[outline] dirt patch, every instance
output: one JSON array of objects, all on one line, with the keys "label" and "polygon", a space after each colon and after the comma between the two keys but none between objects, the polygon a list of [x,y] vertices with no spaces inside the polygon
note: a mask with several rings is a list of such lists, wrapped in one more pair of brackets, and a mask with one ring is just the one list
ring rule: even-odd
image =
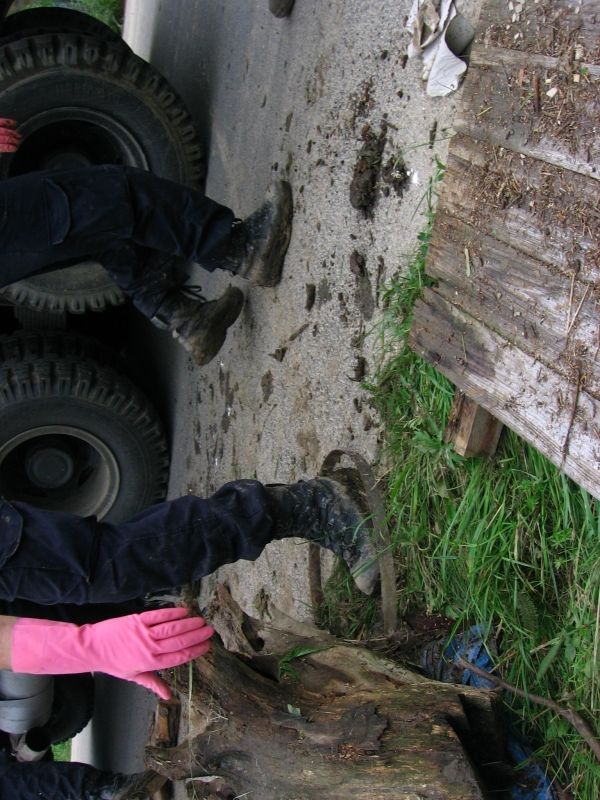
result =
[{"label": "dirt patch", "polygon": [[304,460],[309,459],[312,464],[318,464],[320,460],[320,444],[318,435],[315,427],[311,425],[297,433],[296,440],[301,456]]},{"label": "dirt patch", "polygon": [[232,388],[230,385],[230,376],[228,371],[220,370],[219,376],[220,390],[224,400],[225,409],[222,416],[221,423],[221,428],[224,434],[228,432],[231,424],[232,418],[236,415],[233,406],[238,388],[237,382]]},{"label": "dirt patch", "polygon": [[372,318],[375,308],[375,301],[373,295],[370,278],[366,268],[366,260],[364,255],[355,250],[350,257],[350,269],[356,280],[355,299],[363,317],[368,320]]},{"label": "dirt patch", "polygon": [[269,369],[261,378],[261,388],[262,392],[263,402],[267,403],[273,392],[273,378],[272,374]]},{"label": "dirt patch", "polygon": [[354,126],[359,117],[366,117],[370,112],[374,106],[374,102],[372,97],[373,83],[373,78],[371,76],[362,84],[358,93],[351,98],[354,104],[354,111],[352,119],[352,125]]},{"label": "dirt patch", "polygon": [[386,186],[394,190],[399,197],[402,197],[409,181],[409,173],[402,153],[398,152],[387,161],[381,172],[381,176]]},{"label": "dirt patch", "polygon": [[481,165],[471,164],[473,192],[472,208],[467,221],[476,229],[486,230],[493,219],[497,225],[513,210],[518,209],[527,215],[533,225],[543,231],[548,242],[557,241],[573,271],[593,276],[600,267],[600,230],[597,223],[600,213],[600,200],[587,179],[569,170],[491,145],[485,144],[486,161]]},{"label": "dirt patch", "polygon": [[353,170],[353,176],[350,186],[350,202],[353,207],[367,214],[371,211],[376,201],[377,183],[382,165],[382,156],[387,138],[387,127],[384,123],[378,135],[368,123],[363,126],[361,135],[363,143]]},{"label": "dirt patch", "polygon": [[315,303],[316,297],[316,286],[313,282],[305,285],[306,292],[305,309],[307,311],[311,311]]},{"label": "dirt patch", "polygon": [[332,295],[329,283],[327,278],[323,277],[319,283],[317,288],[316,293],[318,304],[320,306],[327,302],[331,301]]},{"label": "dirt patch", "polygon": [[548,69],[534,68],[517,70],[513,75],[509,75],[510,97],[512,101],[513,118],[530,127],[532,141],[538,143],[543,140],[560,143],[572,154],[580,152],[586,161],[593,162],[598,158],[596,135],[597,121],[600,110],[600,91],[596,82],[590,78],[587,68],[579,61],[570,61]]}]

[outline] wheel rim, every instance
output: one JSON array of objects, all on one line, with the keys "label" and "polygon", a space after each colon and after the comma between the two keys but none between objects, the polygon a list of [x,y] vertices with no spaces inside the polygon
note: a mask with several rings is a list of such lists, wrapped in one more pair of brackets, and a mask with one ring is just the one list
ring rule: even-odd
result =
[{"label": "wheel rim", "polygon": [[59,510],[86,516],[104,517],[115,503],[120,487],[120,470],[114,455],[104,442],[89,432],[72,426],[50,425],[30,429],[12,438],[0,447],[0,493],[12,499],[21,500],[48,510]]},{"label": "wheel rim", "polygon": [[101,112],[79,107],[61,107],[36,114],[21,126],[22,143],[10,162],[9,175],[14,176],[35,170],[52,169],[69,169],[96,164],[113,163],[148,169],[147,158],[141,145],[134,135],[116,120]]}]

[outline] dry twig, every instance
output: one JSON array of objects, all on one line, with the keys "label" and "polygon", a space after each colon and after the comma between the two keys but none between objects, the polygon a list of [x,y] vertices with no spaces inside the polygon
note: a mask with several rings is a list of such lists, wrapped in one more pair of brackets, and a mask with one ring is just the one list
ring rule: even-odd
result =
[{"label": "dry twig", "polygon": [[562,706],[550,699],[527,692],[509,684],[500,678],[468,662],[462,658],[458,658],[455,663],[459,666],[495,683],[500,687],[533,703],[549,708],[569,722],[577,731],[589,746],[600,763],[600,741],[591,727],[578,713],[567,707]]}]

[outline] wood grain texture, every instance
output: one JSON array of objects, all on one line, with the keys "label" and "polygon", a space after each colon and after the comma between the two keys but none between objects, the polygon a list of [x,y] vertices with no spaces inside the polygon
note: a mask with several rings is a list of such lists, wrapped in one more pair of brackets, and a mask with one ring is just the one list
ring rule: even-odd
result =
[{"label": "wood grain texture", "polygon": [[462,96],[430,244],[426,272],[436,283],[416,306],[410,338],[412,347],[435,365],[475,402],[521,435],[596,496],[600,497],[600,209],[600,15],[597,2],[558,0],[550,4],[528,0],[485,0]]},{"label": "wood grain texture", "polygon": [[410,345],[471,398],[528,441],[596,497],[600,497],[600,402],[586,391],[581,374],[568,382],[552,368],[541,363],[445,299],[435,290],[427,289],[422,300],[417,302],[410,338]]}]

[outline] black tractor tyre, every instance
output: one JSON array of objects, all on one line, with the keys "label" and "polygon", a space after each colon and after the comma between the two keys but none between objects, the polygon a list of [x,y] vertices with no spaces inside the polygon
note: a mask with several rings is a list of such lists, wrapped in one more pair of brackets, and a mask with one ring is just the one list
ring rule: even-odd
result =
[{"label": "black tractor tyre", "polygon": [[28,277],[18,282],[0,288],[0,297],[4,297],[12,304],[39,312],[66,312],[76,314],[82,314],[88,311],[100,312],[112,307],[120,306],[125,300],[125,296],[99,262],[87,261],[69,267]]},{"label": "black tractor tyre", "polygon": [[[23,138],[18,152],[0,156],[0,179],[45,168],[67,169],[94,164],[113,163],[140,167],[165,178],[201,187],[205,170],[204,159],[195,125],[178,94],[154,68],[133,54],[125,44],[75,33],[58,32],[22,38],[0,47],[0,116],[15,117]],[[0,291],[16,304],[81,314],[89,308],[97,310],[122,302],[123,297],[100,264],[89,262],[60,272],[33,276]]]},{"label": "black tractor tyre", "polygon": [[39,7],[19,11],[8,15],[0,26],[0,45],[13,41],[24,36],[52,33],[76,32],[112,41],[122,41],[119,33],[97,18],[73,9],[57,7]]},{"label": "black tractor tyre", "polygon": [[9,359],[0,370],[0,495],[10,499],[24,501],[40,508],[70,512],[117,522],[127,520],[144,508],[164,498],[166,492],[168,468],[168,451],[160,420],[148,400],[130,380],[108,366],[87,359],[43,357],[21,361]]},{"label": "black tractor tyre", "polygon": [[51,744],[57,744],[69,740],[82,731],[92,717],[94,705],[94,680],[92,675],[86,674],[78,675],[54,676],[54,697],[51,717],[44,727]]},{"label": "black tractor tyre", "polygon": [[94,338],[75,333],[52,330],[19,330],[9,334],[0,336],[0,364],[5,367],[10,363],[17,363],[39,359],[62,360],[92,361],[105,366],[109,366],[126,375],[129,369],[124,359],[111,348]]}]

